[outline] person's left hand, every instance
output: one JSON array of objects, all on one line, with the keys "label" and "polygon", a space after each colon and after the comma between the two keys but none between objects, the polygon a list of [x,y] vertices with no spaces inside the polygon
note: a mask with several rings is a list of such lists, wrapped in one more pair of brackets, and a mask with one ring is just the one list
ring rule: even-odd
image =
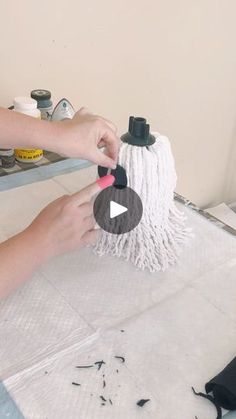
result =
[{"label": "person's left hand", "polygon": [[[70,119],[59,122],[59,137],[55,145],[58,153],[70,157],[81,158],[86,159],[96,164],[113,169],[116,167],[120,143],[120,139],[117,135],[117,129],[113,123],[99,116],[91,114],[86,108],[82,108],[74,115],[73,119]],[[105,146],[105,153],[100,149]]]}]

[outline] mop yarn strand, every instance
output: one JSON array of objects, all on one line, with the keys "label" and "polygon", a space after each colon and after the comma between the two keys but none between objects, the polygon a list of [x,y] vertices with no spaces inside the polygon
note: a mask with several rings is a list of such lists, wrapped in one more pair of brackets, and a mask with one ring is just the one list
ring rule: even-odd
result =
[{"label": "mop yarn strand", "polygon": [[176,206],[174,200],[174,192],[177,180],[174,161],[169,141],[167,137],[154,133],[156,140],[152,145],[140,147],[123,142],[121,146],[119,156],[119,165],[125,169],[128,181],[128,186],[134,190],[141,198],[143,206],[143,213],[142,218],[138,225],[130,232],[118,235],[102,231],[100,238],[95,247],[95,252],[99,255],[103,255],[107,254],[123,258],[137,266],[140,269],[147,269],[151,272],[165,270],[171,265],[175,264],[183,244],[190,235],[190,231],[185,227],[186,219],[184,215]]}]

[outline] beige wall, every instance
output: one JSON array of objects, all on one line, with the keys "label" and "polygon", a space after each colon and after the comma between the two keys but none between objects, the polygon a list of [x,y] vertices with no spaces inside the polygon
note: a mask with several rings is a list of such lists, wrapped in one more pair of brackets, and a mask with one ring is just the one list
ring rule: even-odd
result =
[{"label": "beige wall", "polygon": [[205,207],[216,204],[222,200],[236,201],[236,149],[235,145],[236,133],[235,117],[236,109],[236,0],[102,0],[96,1],[66,0],[20,0],[2,0],[0,6],[0,92],[0,105],[9,105],[14,96],[27,94],[33,88],[47,88],[52,91],[55,101],[64,96],[68,97],[77,108],[84,104],[94,111],[114,120],[122,133],[126,130],[129,114],[145,116],[150,120],[153,129],[166,134],[171,138],[179,178],[177,190],[200,205]]}]

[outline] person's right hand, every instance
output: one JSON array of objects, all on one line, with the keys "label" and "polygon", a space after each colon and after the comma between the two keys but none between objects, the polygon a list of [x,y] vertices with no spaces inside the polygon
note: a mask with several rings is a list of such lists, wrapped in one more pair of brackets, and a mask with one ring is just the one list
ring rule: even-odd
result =
[{"label": "person's right hand", "polygon": [[[104,166],[108,168],[115,169],[117,164],[120,144],[120,139],[117,134],[117,130],[114,124],[110,121],[102,117],[90,113],[88,109],[82,108],[74,115],[73,119],[68,119],[61,122],[52,123],[57,124],[58,132],[57,138],[53,145],[51,143],[50,148],[62,155],[70,157],[81,158],[88,160],[98,165]],[[100,149],[105,147],[105,153]]]},{"label": "person's right hand", "polygon": [[45,208],[39,214],[25,232],[27,235],[31,235],[32,239],[32,245],[37,244],[39,247],[40,255],[43,261],[47,260],[54,256],[73,250],[82,246],[94,243],[98,238],[99,230],[94,229],[96,223],[93,214],[93,205],[91,201],[92,197],[100,191],[113,184],[115,179],[113,175],[107,175],[80,191],[70,196],[65,195],[52,202]]}]

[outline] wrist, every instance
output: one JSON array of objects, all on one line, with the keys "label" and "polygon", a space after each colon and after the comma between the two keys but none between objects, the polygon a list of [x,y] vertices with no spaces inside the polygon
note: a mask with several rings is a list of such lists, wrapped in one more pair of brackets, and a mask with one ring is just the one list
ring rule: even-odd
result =
[{"label": "wrist", "polygon": [[48,250],[48,247],[45,239],[42,234],[37,233],[34,228],[31,224],[29,227],[28,227],[18,235],[19,237],[20,243],[22,243],[24,247],[24,249],[33,264],[35,269],[47,261],[50,257]]},{"label": "wrist", "polygon": [[36,134],[32,140],[32,145],[31,143],[32,148],[37,148],[54,152],[58,152],[58,140],[61,136],[61,130],[60,123],[58,122],[52,122],[43,120],[39,121],[40,125],[37,127],[39,128]]},{"label": "wrist", "polygon": [[[77,131],[74,132],[72,121],[69,119],[63,121],[51,122],[52,128],[52,132],[51,136],[53,139],[51,143],[49,144],[50,146],[49,150],[51,150],[63,156],[72,157],[74,154],[73,144],[76,146],[76,158],[80,158],[78,135]],[[76,141],[72,140],[76,137]],[[68,147],[66,146],[68,143]]]}]

